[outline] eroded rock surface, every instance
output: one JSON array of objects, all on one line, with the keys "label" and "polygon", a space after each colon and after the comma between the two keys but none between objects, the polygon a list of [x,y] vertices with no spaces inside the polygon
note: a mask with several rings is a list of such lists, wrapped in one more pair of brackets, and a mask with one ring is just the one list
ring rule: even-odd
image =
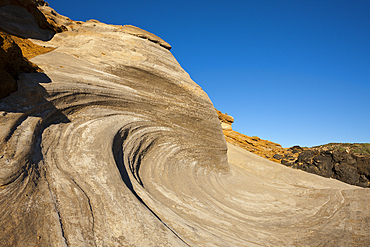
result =
[{"label": "eroded rock surface", "polygon": [[209,98],[179,65],[169,50],[153,42],[125,33],[121,27],[91,21],[67,27],[68,31],[56,34],[50,41],[32,41],[42,46],[57,48],[51,52],[31,58],[45,73],[24,73],[19,76],[18,91],[0,101],[0,246],[321,246],[365,246],[370,243],[369,190],[358,188],[336,181],[291,169],[259,157],[235,146],[226,144],[217,115]]}]

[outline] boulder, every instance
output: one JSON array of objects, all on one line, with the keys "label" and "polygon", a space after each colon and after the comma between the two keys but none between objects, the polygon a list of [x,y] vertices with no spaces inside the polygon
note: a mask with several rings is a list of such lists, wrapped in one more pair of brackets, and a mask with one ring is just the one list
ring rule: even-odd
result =
[{"label": "boulder", "polygon": [[288,166],[292,166],[294,165],[296,160],[297,160],[297,157],[293,156],[294,155],[287,153],[289,154],[287,154],[282,158],[281,163],[282,164]]},{"label": "boulder", "polygon": [[273,157],[274,159],[281,160],[282,158],[282,156],[278,154],[274,154]]},{"label": "boulder", "polygon": [[359,183],[360,174],[358,172],[356,168],[346,163],[336,163],[334,167],[335,176],[338,180],[343,181],[347,183],[355,185]]},{"label": "boulder", "polygon": [[234,118],[233,117],[228,115],[225,112],[225,114],[221,112],[216,109],[217,114],[219,119],[221,123],[221,126],[223,130],[232,130],[232,123],[234,122]]},{"label": "boulder", "polygon": [[332,160],[332,156],[331,153],[327,152],[326,152],[318,155],[313,158],[313,163],[311,163],[317,167],[319,172],[318,175],[320,175],[326,177],[332,177],[333,175],[333,168],[334,164]]}]

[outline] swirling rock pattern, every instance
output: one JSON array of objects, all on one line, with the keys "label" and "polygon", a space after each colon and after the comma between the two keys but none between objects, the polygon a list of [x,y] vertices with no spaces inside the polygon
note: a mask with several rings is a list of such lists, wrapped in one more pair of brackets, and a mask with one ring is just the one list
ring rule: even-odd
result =
[{"label": "swirling rock pattern", "polygon": [[113,26],[95,22],[85,22],[70,31],[57,34],[49,42],[33,41],[40,44],[57,48],[51,52],[31,59],[46,73],[21,74],[17,92],[0,101],[0,246],[300,246],[304,245],[319,246],[366,246],[370,243],[369,190],[359,188],[291,169],[264,159],[232,145],[227,146],[217,115],[209,98],[180,66],[168,50],[153,42],[125,33],[120,26]]}]

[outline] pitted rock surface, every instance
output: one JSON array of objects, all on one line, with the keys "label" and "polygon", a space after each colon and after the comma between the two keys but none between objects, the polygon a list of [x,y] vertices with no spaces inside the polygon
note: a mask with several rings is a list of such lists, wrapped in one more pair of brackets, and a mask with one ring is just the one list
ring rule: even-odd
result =
[{"label": "pitted rock surface", "polygon": [[169,50],[150,41],[127,34],[118,27],[95,22],[85,22],[54,36],[49,42],[33,41],[41,45],[57,49],[30,59],[45,72],[21,74],[18,82],[19,90],[0,101],[0,246],[362,246],[370,244],[369,190],[355,187],[336,181],[291,169],[257,156],[225,142],[217,114],[207,95],[180,66]]}]

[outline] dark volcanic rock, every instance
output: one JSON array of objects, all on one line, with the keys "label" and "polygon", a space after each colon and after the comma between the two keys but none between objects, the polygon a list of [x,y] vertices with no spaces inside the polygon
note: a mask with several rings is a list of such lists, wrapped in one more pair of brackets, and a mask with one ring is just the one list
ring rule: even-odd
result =
[{"label": "dark volcanic rock", "polygon": [[309,150],[299,153],[298,160],[296,161],[307,164],[312,163],[312,160],[315,155],[314,151],[310,150]]},{"label": "dark volcanic rock", "polygon": [[301,147],[297,145],[295,146],[294,146],[290,148],[288,148],[292,151],[293,155],[294,153],[298,153],[303,151],[305,150]]},{"label": "dark volcanic rock", "polygon": [[331,153],[321,153],[323,154],[318,155],[313,158],[313,164],[317,167],[319,171],[319,175],[326,177],[332,177],[333,175],[333,168],[334,164],[332,160],[332,156]]},{"label": "dark volcanic rock", "polygon": [[364,176],[370,177],[370,158],[366,156],[354,156],[354,157],[356,161],[357,168],[360,173],[361,174],[366,175]]},{"label": "dark volcanic rock", "polygon": [[297,159],[297,158],[291,155],[292,154],[288,154],[284,156],[281,161],[281,164],[288,166],[293,166],[295,163]]},{"label": "dark volcanic rock", "polygon": [[347,182],[347,183],[355,185],[358,184],[360,176],[356,168],[345,163],[336,163],[334,167],[335,174],[337,179],[343,181]]},{"label": "dark volcanic rock", "polygon": [[282,159],[282,156],[278,154],[275,154],[273,157],[273,158],[278,160]]},{"label": "dark volcanic rock", "polygon": [[[322,176],[330,178],[334,178],[349,184],[365,187],[370,187],[370,157],[366,155],[362,155],[350,154],[346,152],[323,150],[310,149],[306,150],[300,149],[295,146],[289,149],[292,151],[281,160],[281,164]],[[294,159],[294,154],[297,154],[297,150],[299,153],[297,159]]]}]

